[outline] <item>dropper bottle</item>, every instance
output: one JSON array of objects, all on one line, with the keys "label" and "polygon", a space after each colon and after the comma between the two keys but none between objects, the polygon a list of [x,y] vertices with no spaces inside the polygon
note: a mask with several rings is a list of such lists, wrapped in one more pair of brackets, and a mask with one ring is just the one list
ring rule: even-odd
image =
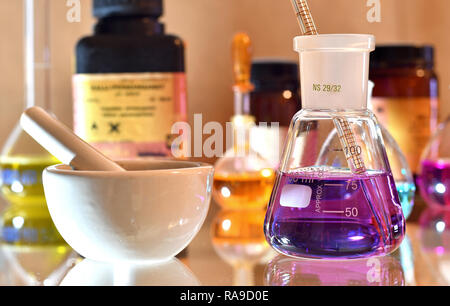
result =
[{"label": "dropper bottle", "polygon": [[234,100],[235,114],[232,118],[232,127],[233,145],[215,165],[215,176],[214,181],[213,196],[216,202],[224,208],[229,209],[244,209],[265,208],[268,203],[273,185],[274,179],[274,173],[269,162],[251,149],[250,144],[250,133],[251,127],[255,125],[255,118],[249,115],[250,96],[253,86],[250,81],[251,61],[251,41],[248,35],[244,33],[240,33],[234,36],[232,47],[234,80],[233,92],[234,90]]}]

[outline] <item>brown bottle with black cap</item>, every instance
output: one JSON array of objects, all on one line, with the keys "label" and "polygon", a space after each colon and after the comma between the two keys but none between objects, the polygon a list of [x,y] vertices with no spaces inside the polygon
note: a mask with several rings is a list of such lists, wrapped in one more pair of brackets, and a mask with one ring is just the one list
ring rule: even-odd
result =
[{"label": "brown bottle with black cap", "polygon": [[372,102],[372,107],[380,122],[386,127],[396,140],[407,159],[412,172],[416,174],[422,152],[429,140],[438,123],[438,80],[434,68],[434,50],[432,46],[394,45],[377,46],[377,48],[371,55],[370,80],[375,83]]},{"label": "brown bottle with black cap", "polygon": [[81,39],[76,48],[76,73],[73,78],[74,108],[74,130],[80,137],[110,157],[116,159],[144,156],[170,156],[172,139],[177,136],[171,134],[172,125],[176,122],[186,120],[186,95],[184,49],[183,41],[177,36],[165,34],[164,25],[158,20],[163,12],[163,0],[93,0],[93,15],[98,18],[93,35]]}]

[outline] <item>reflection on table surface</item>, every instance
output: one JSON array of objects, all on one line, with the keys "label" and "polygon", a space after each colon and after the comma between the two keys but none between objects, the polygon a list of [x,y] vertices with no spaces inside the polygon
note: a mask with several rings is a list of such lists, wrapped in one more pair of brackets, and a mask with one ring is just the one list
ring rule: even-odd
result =
[{"label": "reflection on table surface", "polygon": [[155,264],[142,264],[138,265],[114,264],[100,263],[86,259],[74,266],[67,274],[62,281],[60,285],[67,286],[200,286],[199,281],[186,265],[177,259],[173,259],[166,262]]},{"label": "reflection on table surface", "polygon": [[307,260],[297,259],[281,255],[272,250],[265,240],[262,231],[264,211],[220,211],[213,207],[209,217],[199,234],[190,245],[186,257],[152,265],[115,265],[82,260],[72,254],[46,255],[44,250],[15,249],[3,246],[0,253],[0,285],[168,285],[190,286],[203,285],[209,286],[250,285],[280,286],[329,285],[399,286],[410,285],[450,285],[450,211],[439,211],[427,210],[423,212],[418,223],[407,223],[407,236],[399,249],[389,256],[357,260],[337,261]]},{"label": "reflection on table surface", "polygon": [[366,259],[339,261],[305,260],[300,260],[280,255],[273,260],[266,268],[265,279],[264,285],[275,286],[369,286],[375,285],[386,286],[400,286],[405,285],[405,279],[402,267],[400,262],[395,256],[375,257]]}]

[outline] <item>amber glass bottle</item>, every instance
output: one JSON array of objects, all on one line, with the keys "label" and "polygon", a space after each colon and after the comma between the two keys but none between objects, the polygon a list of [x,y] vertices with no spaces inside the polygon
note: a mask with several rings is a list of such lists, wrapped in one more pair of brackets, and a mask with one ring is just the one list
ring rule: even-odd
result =
[{"label": "amber glass bottle", "polygon": [[[290,123],[293,117],[301,108],[299,72],[297,63],[285,60],[275,59],[258,59],[253,61],[251,73],[251,81],[254,86],[254,90],[251,94],[250,105],[250,114],[255,117],[257,126],[252,129],[251,142],[252,149],[260,154],[276,168],[279,162],[279,156],[284,145],[284,141],[287,134]],[[271,123],[279,123],[279,129],[273,129]],[[267,126],[262,125],[261,123],[267,123]]]},{"label": "amber glass bottle", "polygon": [[113,158],[132,158],[140,156],[171,156],[171,151],[171,128],[176,121],[186,121],[186,99],[184,49],[183,41],[177,36],[165,34],[164,25],[158,20],[163,12],[163,0],[93,0],[94,16],[98,18],[93,35],[81,39],[76,48],[76,73],[73,79],[74,97],[74,129],[79,136]]},{"label": "amber glass bottle", "polygon": [[412,172],[416,175],[422,151],[428,142],[431,135],[438,125],[438,80],[434,68],[434,49],[430,46],[378,46],[371,56],[370,78],[375,84],[373,95],[373,109],[379,120],[389,131],[393,136],[406,156]]}]

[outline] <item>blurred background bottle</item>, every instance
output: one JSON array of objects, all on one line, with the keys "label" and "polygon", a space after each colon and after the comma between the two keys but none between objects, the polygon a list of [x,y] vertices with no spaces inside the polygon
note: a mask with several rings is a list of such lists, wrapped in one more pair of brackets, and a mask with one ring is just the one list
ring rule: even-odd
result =
[{"label": "blurred background bottle", "polygon": [[[370,79],[375,85],[372,102],[373,110],[380,122],[392,136],[409,164],[414,180],[417,186],[417,177],[419,170],[420,159],[422,152],[438,125],[438,80],[435,70],[435,60],[434,47],[430,46],[400,45],[379,45],[371,55],[370,64]],[[398,182],[396,177],[397,188],[403,196],[405,201],[413,191],[407,181]],[[416,208],[411,219],[417,219],[421,210],[426,206],[417,192],[414,200]],[[406,216],[408,211],[404,210]]]},{"label": "blurred background bottle", "polygon": [[[277,169],[279,162],[281,153],[290,123],[293,117],[301,108],[299,69],[297,63],[291,61],[273,58],[261,58],[253,61],[251,71],[251,81],[254,86],[250,100],[250,114],[255,118],[256,126],[252,128],[251,135],[251,146],[253,150],[257,152],[271,163],[274,169]],[[274,128],[270,123],[278,123],[278,128]],[[267,123],[264,125],[259,123]]]},{"label": "blurred background bottle", "polygon": [[374,112],[380,121],[392,135],[405,155],[414,176],[417,175],[420,158],[422,151],[428,142],[438,123],[438,80],[434,68],[434,50],[433,46],[387,45],[380,45],[371,55],[370,80],[375,83],[372,102]]},{"label": "blurred background bottle", "polygon": [[[386,151],[394,180],[395,180],[396,188],[398,192],[402,209],[405,219],[408,219],[411,214],[412,213],[415,201],[416,186],[410,166],[404,154],[395,139],[385,127],[382,123],[380,127],[384,142]],[[375,84],[371,81],[369,81],[368,108],[372,111],[374,111],[372,100],[372,94]]]},{"label": "blurred background bottle", "polygon": [[73,77],[74,115],[74,130],[82,138],[112,158],[134,158],[140,156],[170,156],[172,141],[177,135],[171,135],[172,124],[179,121],[186,121],[187,117],[185,67],[184,56],[184,43],[178,36],[165,34],[165,26],[159,19],[163,13],[163,0],[136,1],[132,0],[93,0],[93,14],[98,20],[92,36],[82,38],[78,43],[76,49],[76,73]]}]

